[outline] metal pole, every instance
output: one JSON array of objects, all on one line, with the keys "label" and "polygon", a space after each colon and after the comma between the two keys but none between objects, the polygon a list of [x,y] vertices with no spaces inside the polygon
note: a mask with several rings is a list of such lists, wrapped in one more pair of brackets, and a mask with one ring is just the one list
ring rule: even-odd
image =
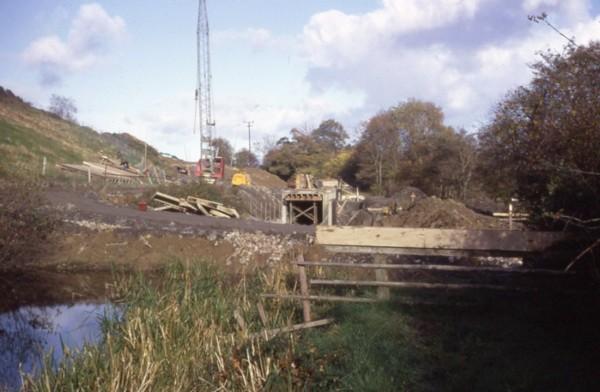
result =
[{"label": "metal pole", "polygon": [[248,129],[248,148],[249,154],[251,151],[251,128],[253,125],[253,121],[248,121],[246,122]]}]

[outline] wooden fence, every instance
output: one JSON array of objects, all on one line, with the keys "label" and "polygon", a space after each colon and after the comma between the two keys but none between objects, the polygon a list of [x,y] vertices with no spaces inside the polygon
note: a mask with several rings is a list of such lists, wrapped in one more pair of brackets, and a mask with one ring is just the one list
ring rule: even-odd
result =
[{"label": "wooden fence", "polygon": [[[262,294],[266,298],[276,298],[302,301],[304,323],[312,322],[311,307],[311,301],[370,303],[389,300],[391,288],[402,289],[425,289],[464,290],[473,289],[503,291],[531,291],[536,289],[531,288],[492,284],[476,283],[436,283],[416,281],[390,281],[388,272],[392,270],[427,271],[443,271],[459,273],[482,272],[492,272],[525,275],[570,275],[570,272],[559,270],[523,268],[510,268],[486,266],[467,266],[424,264],[387,264],[385,255],[375,255],[375,263],[350,263],[305,261],[301,254],[294,263],[297,269],[300,294]],[[374,271],[374,280],[368,280],[314,279],[309,278],[309,271],[310,267],[338,268],[369,270]],[[311,287],[377,287],[377,297],[367,297],[323,295],[311,291]]]}]

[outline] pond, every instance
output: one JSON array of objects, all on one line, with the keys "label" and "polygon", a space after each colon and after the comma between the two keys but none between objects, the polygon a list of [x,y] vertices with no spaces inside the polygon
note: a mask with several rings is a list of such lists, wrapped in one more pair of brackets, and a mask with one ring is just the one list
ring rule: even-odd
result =
[{"label": "pond", "polygon": [[4,387],[10,390],[18,390],[21,384],[21,373],[33,375],[38,374],[46,358],[52,360],[53,366],[59,364],[63,358],[65,349],[72,351],[82,348],[84,344],[95,344],[102,338],[102,320],[106,317],[116,317],[117,311],[115,307],[106,303],[100,303],[78,302],[80,303],[59,304],[44,306],[23,306],[15,310],[0,314],[0,391]]},{"label": "pond", "polygon": [[63,347],[73,350],[80,349],[85,343],[96,344],[102,337],[102,320],[105,316],[114,317],[118,313],[108,300],[116,275],[110,271],[91,271],[81,272],[49,271],[41,270],[30,270],[0,271],[0,350],[0,392],[4,387],[10,390],[20,389],[21,381],[21,372],[34,375],[39,372],[45,358],[51,358],[55,366],[64,358]]}]

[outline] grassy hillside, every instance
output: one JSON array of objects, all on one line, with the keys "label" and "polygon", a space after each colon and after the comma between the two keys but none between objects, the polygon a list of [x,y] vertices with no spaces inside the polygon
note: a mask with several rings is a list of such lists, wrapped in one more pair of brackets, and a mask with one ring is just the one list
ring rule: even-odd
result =
[{"label": "grassy hillside", "polygon": [[[53,114],[33,107],[8,90],[0,87],[0,177],[27,177],[36,176],[40,173],[43,157],[47,158],[50,175],[56,163],[79,163],[84,160],[97,161],[100,153],[115,157],[119,153],[133,165],[143,162],[144,143],[130,134],[99,133],[92,129],[64,120]],[[148,163],[165,167],[168,162],[160,156],[157,150],[148,146]]]}]

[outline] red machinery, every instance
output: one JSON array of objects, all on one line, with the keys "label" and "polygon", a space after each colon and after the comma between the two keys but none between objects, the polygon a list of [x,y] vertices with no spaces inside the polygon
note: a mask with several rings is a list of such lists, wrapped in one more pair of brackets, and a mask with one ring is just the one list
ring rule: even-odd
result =
[{"label": "red machinery", "polygon": [[203,159],[197,162],[195,168],[194,173],[196,177],[202,177],[209,182],[213,182],[217,180],[222,180],[224,176],[225,166],[225,160],[221,157],[215,157],[213,161],[209,159]]}]

